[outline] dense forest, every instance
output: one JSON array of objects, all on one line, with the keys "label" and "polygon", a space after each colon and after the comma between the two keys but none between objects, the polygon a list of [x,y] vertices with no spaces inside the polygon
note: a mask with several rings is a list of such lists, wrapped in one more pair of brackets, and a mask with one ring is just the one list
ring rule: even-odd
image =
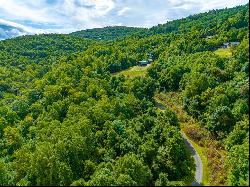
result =
[{"label": "dense forest", "polygon": [[[105,186],[114,185],[186,185],[192,180],[195,167],[194,161],[181,136],[178,115],[168,107],[164,112],[157,108],[154,98],[155,92],[173,92],[180,93],[184,110],[191,116],[196,119],[227,154],[224,164],[223,185],[249,185],[249,45],[249,4],[229,9],[215,10],[162,24],[149,29],[118,27],[110,27],[77,32],[67,35],[53,34],[26,36],[0,41],[0,185],[91,185]],[[129,78],[123,75],[113,76],[113,74],[137,65],[138,61],[147,58],[150,53],[154,60],[145,77]],[[231,54],[226,56],[215,53],[227,42],[239,42],[239,46],[231,46],[228,50]],[[193,133],[194,139],[202,139],[202,135]]]}]

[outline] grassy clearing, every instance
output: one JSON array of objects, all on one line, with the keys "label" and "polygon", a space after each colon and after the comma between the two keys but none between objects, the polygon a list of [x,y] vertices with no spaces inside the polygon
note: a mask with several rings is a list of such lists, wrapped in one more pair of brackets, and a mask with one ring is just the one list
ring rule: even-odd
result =
[{"label": "grassy clearing", "polygon": [[133,67],[132,67],[128,69],[114,74],[114,76],[120,75],[124,75],[124,76],[129,78],[140,77],[144,77],[146,75],[147,71],[147,70],[149,66],[142,67],[140,66],[135,66]]},{"label": "grassy clearing", "polygon": [[232,53],[230,49],[225,49],[221,48],[217,50],[215,52],[213,52],[221,57],[226,58],[233,56],[232,55]]}]

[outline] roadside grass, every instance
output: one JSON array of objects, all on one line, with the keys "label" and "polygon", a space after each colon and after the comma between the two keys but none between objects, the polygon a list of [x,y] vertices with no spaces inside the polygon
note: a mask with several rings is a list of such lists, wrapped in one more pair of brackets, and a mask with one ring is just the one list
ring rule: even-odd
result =
[{"label": "roadside grass", "polygon": [[183,132],[189,140],[198,153],[202,161],[203,169],[202,184],[207,186],[208,185],[225,185],[226,181],[226,175],[224,167],[224,163],[227,153],[223,148],[220,142],[213,137],[209,131],[208,131],[196,120],[185,111],[182,106],[182,92],[172,92],[164,93],[160,93],[156,93],[154,98],[156,102],[169,107],[177,114],[180,124],[181,132]]},{"label": "roadside grass", "polygon": [[139,77],[143,77],[147,74],[147,70],[149,66],[142,67],[140,66],[135,66],[133,67],[132,67],[126,70],[113,74],[114,76],[123,75],[126,77],[131,78]]},{"label": "roadside grass", "polygon": [[[159,111],[164,111],[163,106],[166,107],[166,106],[169,107],[168,105],[165,105],[167,104],[163,102],[161,98],[160,100],[158,97],[162,98],[159,96],[161,95],[156,95],[155,98],[157,109]],[[184,183],[188,186],[190,186],[194,180],[195,176],[194,178],[195,174],[195,168],[192,168],[192,173],[190,173],[190,175],[184,179],[183,178]],[[178,106],[176,105],[172,105],[172,107],[174,106]]]},{"label": "roadside grass", "polygon": [[226,58],[233,56],[232,55],[232,53],[230,49],[225,49],[221,48],[217,50],[215,52],[213,52],[221,57]]}]

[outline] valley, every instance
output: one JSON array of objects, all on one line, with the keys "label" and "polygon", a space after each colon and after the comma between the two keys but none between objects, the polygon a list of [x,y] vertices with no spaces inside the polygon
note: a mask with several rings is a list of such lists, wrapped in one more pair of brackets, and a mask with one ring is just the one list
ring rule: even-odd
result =
[{"label": "valley", "polygon": [[249,186],[249,4],[240,6],[211,11],[168,22],[147,29],[119,26],[83,30],[68,34],[46,34],[23,36],[0,41],[0,186],[7,186],[142,186],[180,186],[193,185],[216,186]]}]

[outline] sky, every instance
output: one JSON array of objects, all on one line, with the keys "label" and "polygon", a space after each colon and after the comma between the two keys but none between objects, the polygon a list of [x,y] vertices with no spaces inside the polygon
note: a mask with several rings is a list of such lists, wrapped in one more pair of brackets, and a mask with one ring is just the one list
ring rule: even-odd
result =
[{"label": "sky", "polygon": [[242,5],[248,3],[248,0],[0,0],[0,24],[3,24],[21,28],[27,32],[34,33],[69,33],[74,31],[115,25],[120,26],[147,27],[147,28],[173,20],[182,18],[193,14],[205,12],[214,9],[218,9],[227,7],[230,8],[238,5]]}]

